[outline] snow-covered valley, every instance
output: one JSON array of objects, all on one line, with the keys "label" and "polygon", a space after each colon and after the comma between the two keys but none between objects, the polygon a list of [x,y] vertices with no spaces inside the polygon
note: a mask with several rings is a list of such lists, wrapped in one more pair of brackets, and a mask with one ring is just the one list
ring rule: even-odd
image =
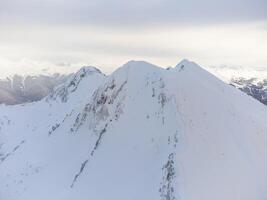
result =
[{"label": "snow-covered valley", "polygon": [[135,200],[157,199],[162,200],[237,200],[266,199],[267,177],[267,107],[235,88],[223,82],[193,62],[183,60],[175,68],[164,69],[143,61],[130,61],[107,77],[94,67],[83,68],[54,90],[51,94],[41,101],[27,104],[12,106],[0,106],[0,200],[83,200],[87,199],[102,200],[112,199]]}]

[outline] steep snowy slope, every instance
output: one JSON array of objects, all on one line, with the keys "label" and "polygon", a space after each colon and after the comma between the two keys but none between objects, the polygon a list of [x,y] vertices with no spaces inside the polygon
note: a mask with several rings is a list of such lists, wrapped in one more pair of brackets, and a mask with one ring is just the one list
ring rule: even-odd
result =
[{"label": "steep snowy slope", "polygon": [[166,70],[145,62],[133,61],[127,63],[109,76],[105,76],[95,68],[86,68],[74,75],[70,81],[61,86],[43,101],[22,106],[1,107],[0,156],[0,200],[58,200],[89,199],[102,200],[113,199],[134,200],[139,199],[180,200],[237,200],[266,199],[267,177],[267,108],[238,90],[220,81],[194,63],[184,60],[172,69]]}]

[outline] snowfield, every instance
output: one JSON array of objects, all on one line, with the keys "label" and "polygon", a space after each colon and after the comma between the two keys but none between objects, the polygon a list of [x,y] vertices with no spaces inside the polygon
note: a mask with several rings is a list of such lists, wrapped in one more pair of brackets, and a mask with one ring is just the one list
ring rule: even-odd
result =
[{"label": "snowfield", "polygon": [[267,107],[233,87],[228,85],[209,73],[193,62],[184,60],[175,67],[167,70],[142,61],[130,61],[107,77],[94,67],[83,68],[62,85],[56,88],[51,94],[41,101],[22,105],[0,107],[0,200],[108,200],[230,200],[267,200]]}]

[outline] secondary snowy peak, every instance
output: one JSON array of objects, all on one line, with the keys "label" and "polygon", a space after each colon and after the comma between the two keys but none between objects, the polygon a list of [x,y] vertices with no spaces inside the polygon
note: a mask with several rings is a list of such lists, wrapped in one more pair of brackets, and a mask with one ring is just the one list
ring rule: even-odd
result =
[{"label": "secondary snowy peak", "polygon": [[[145,200],[149,199],[168,200],[193,200],[197,199],[214,200],[237,200],[266,199],[267,178],[267,134],[267,108],[238,90],[224,83],[194,63],[184,60],[176,68],[167,70],[143,61],[130,61],[107,77],[95,70],[88,73],[82,70],[72,77],[68,82],[57,89],[49,100],[19,107],[0,107],[0,199],[9,200],[27,200],[31,199],[46,200],[63,200],[84,199],[105,200],[110,199]],[[65,92],[56,92],[58,89]]]},{"label": "secondary snowy peak", "polygon": [[183,59],[175,66],[178,67],[182,65],[185,65],[196,64],[192,62],[187,59]]},{"label": "secondary snowy peak", "polygon": [[188,60],[186,59],[184,59],[176,65],[174,69],[178,70],[180,72],[184,71],[190,74],[193,74],[199,76],[199,75],[202,76],[207,76],[211,77],[213,75],[211,74],[203,68],[196,63]]},{"label": "secondary snowy peak", "polygon": [[[87,124],[91,127],[95,128],[96,125],[103,121],[105,126],[114,120],[116,121],[124,111],[124,106],[128,103],[129,99],[131,101],[138,97],[144,88],[144,86],[148,86],[152,81],[155,86],[160,84],[163,89],[164,85],[162,73],[160,72],[165,70],[149,63],[142,61],[130,61],[121,67],[108,77],[106,79],[103,84],[98,87],[93,94],[90,101],[85,105],[83,111],[79,113],[71,130],[77,130],[87,119],[91,120]],[[151,88],[150,92],[152,97],[154,97],[156,92],[154,88]]]},{"label": "secondary snowy peak", "polygon": [[74,74],[63,84],[57,87],[46,99],[46,101],[54,100],[58,100],[62,102],[67,102],[70,94],[74,92],[80,87],[82,87],[83,86],[78,86],[82,83],[83,83],[84,87],[89,79],[93,79],[96,77],[105,76],[100,70],[94,67],[82,67],[78,72]]}]

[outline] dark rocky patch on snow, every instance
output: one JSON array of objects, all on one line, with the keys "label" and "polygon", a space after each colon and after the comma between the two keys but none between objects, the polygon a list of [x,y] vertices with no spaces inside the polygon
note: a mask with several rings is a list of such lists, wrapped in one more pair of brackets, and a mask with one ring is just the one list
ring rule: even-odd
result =
[{"label": "dark rocky patch on snow", "polygon": [[174,160],[174,153],[170,153],[172,154],[169,154],[167,162],[163,167],[162,169],[164,174],[161,182],[159,191],[161,200],[175,200],[177,199],[175,195],[175,187],[174,183],[176,174],[175,175]]},{"label": "dark rocky patch on snow", "polygon": [[27,141],[24,140],[22,141],[18,144],[18,145],[14,147],[12,151],[7,153],[8,154],[0,154],[0,164],[4,162],[7,158],[16,152],[21,146],[22,145]]}]

